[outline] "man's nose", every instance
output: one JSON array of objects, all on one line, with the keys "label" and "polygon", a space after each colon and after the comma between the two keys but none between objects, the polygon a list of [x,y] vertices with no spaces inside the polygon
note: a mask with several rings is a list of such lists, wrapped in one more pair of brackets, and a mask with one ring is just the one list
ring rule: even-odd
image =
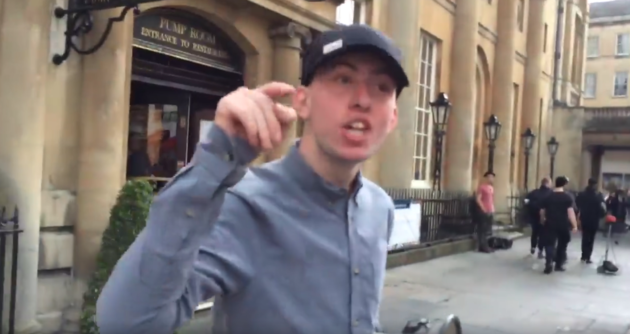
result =
[{"label": "man's nose", "polygon": [[353,98],[354,98],[353,104],[365,111],[369,110],[371,103],[370,89],[368,84],[364,82],[360,82],[360,83],[356,85],[356,89],[355,89]]}]

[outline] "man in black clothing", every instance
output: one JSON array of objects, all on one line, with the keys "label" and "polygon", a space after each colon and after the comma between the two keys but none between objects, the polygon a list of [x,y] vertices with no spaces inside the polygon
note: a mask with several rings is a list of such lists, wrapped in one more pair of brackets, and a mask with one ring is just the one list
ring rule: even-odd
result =
[{"label": "man in black clothing", "polygon": [[541,208],[541,221],[543,225],[543,236],[545,248],[546,262],[544,273],[551,274],[554,269],[557,271],[564,271],[564,265],[567,259],[567,248],[571,238],[571,231],[577,232],[577,224],[576,215],[573,206],[573,198],[565,192],[564,188],[569,182],[568,178],[562,176],[555,179],[555,187],[552,192],[542,201]]},{"label": "man in black clothing", "polygon": [[597,191],[597,181],[592,178],[588,180],[588,185],[583,192],[578,195],[576,199],[576,203],[579,213],[579,217],[581,222],[582,234],[582,256],[581,261],[588,264],[592,263],[591,258],[595,239],[599,226],[599,221],[606,215],[606,205],[602,194]]},{"label": "man in black clothing", "polygon": [[525,204],[526,211],[531,228],[531,248],[530,253],[534,255],[537,247],[538,249],[538,258],[543,259],[543,243],[541,242],[542,226],[540,218],[540,214],[541,204],[545,197],[551,193],[551,180],[546,177],[542,179],[540,187],[530,192],[526,197]]}]

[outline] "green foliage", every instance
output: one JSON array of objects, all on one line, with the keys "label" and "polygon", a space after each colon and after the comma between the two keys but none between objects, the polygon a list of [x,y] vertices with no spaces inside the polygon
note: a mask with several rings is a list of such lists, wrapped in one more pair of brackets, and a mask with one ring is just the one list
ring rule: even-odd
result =
[{"label": "green foliage", "polygon": [[154,187],[147,181],[129,181],[124,185],[119,194],[116,203],[111,211],[109,224],[102,237],[101,249],[97,257],[96,268],[84,297],[84,301],[80,325],[80,334],[100,334],[94,319],[96,308],[96,302],[115,265],[145,226],[149,210],[154,194]]}]

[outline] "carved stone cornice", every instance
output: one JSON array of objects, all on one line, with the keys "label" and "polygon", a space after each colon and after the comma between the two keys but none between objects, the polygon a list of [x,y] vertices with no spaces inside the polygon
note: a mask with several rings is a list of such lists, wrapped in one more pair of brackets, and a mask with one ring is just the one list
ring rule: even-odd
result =
[{"label": "carved stone cornice", "polygon": [[306,27],[301,25],[294,22],[290,22],[284,25],[275,27],[269,30],[269,36],[272,38],[299,38],[307,44],[311,43],[312,37],[311,31]]}]

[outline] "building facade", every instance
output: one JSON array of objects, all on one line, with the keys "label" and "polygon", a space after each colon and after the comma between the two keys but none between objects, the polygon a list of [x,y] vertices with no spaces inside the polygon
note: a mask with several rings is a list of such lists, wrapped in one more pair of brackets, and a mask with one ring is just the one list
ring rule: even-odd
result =
[{"label": "building facade", "polygon": [[592,3],[590,7],[590,20],[587,40],[583,98],[584,112],[582,147],[582,178],[595,177],[600,179],[604,190],[622,189],[626,192],[630,187],[630,110],[630,98],[628,90],[628,79],[630,75],[630,0],[614,0],[609,2]]},{"label": "building facade", "polygon": [[[51,59],[65,51],[67,18],[55,18],[53,8],[67,5],[65,0],[50,0],[47,7],[35,0],[0,1],[0,165],[0,206],[19,207],[24,231],[20,245],[17,323],[20,333],[30,333],[43,326],[47,332],[71,332],[78,319],[77,303],[92,270],[116,195],[126,179],[151,175],[158,180],[166,180],[189,161],[199,136],[212,125],[213,111],[219,98],[240,85],[252,87],[273,80],[299,84],[301,49],[321,32],[335,27],[338,1],[270,0],[167,0],[141,3],[138,16],[129,15],[114,25],[100,50],[83,56],[74,51],[58,66]],[[529,187],[549,172],[545,143],[552,133],[554,100],[580,104],[582,62],[579,55],[584,46],[586,0],[559,1],[563,8],[558,26],[558,2],[531,0],[363,0],[344,7],[352,21],[369,24],[389,34],[403,50],[405,68],[413,84],[399,99],[400,124],[379,155],[365,163],[364,175],[388,188],[428,188],[432,185],[434,152],[430,103],[440,91],[448,94],[453,105],[448,123],[443,168],[444,189],[471,192],[487,168],[488,151],[482,123],[494,113],[503,125],[497,144],[494,169],[497,174],[497,208],[507,214],[507,197],[524,183],[524,162],[520,135],[530,127],[538,138],[530,159]],[[85,50],[98,44],[109,18],[119,16],[121,8],[93,11],[92,31],[73,41]],[[259,159],[257,163],[277,158],[286,152],[286,147]],[[564,30],[556,44],[556,25]],[[554,62],[555,44],[563,50]]]}]

